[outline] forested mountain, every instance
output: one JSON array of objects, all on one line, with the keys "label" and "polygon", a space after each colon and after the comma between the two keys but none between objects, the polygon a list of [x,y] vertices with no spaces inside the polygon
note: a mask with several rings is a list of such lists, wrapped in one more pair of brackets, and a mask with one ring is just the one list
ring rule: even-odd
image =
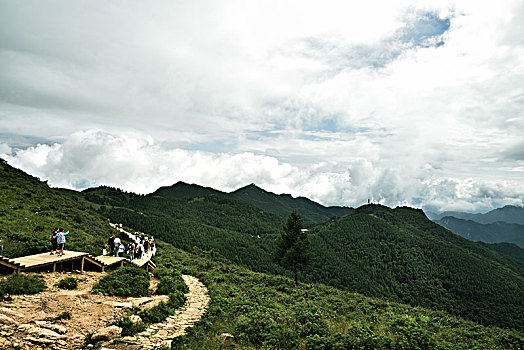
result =
[{"label": "forested mountain", "polygon": [[42,181],[8,165],[4,160],[0,159],[0,237],[5,248],[4,255],[11,258],[50,250],[51,244],[48,239],[52,231],[56,228],[62,228],[71,232],[67,237],[66,249],[84,251],[99,254],[111,231],[106,219],[92,210],[78,203],[68,196],[48,187],[47,183]]},{"label": "forested mountain", "polygon": [[454,233],[473,241],[480,241],[488,243],[497,243],[504,242],[513,243],[524,249],[524,225],[513,223],[508,223],[500,221],[488,224],[483,224],[470,220],[465,220],[450,216],[447,216],[434,222],[448,229]]},{"label": "forested mountain", "polygon": [[285,218],[292,210],[296,210],[303,218],[306,225],[324,222],[335,216],[345,215],[352,210],[352,208],[335,206],[325,207],[305,197],[300,197],[294,198],[288,194],[282,194],[278,195],[264,190],[252,184],[230,193],[234,198],[238,199],[269,212]]},{"label": "forested mountain", "polygon": [[392,209],[375,205],[367,205],[346,216],[319,226],[311,231],[312,246],[317,256],[315,266],[308,272],[310,278],[318,278],[317,272],[325,280],[337,281],[335,285],[366,294],[447,311],[486,323],[524,327],[524,263],[498,253],[453,234],[440,226],[428,220],[422,211],[408,208]]},{"label": "forested mountain", "polygon": [[[460,237],[427,219],[422,211],[408,208],[392,209],[377,205],[367,205],[310,229],[311,248],[316,258],[315,263],[300,276],[302,281],[323,283],[340,288],[401,302],[443,310],[484,323],[520,328],[524,327],[524,263],[516,259]],[[242,202],[215,195],[194,198],[172,199],[159,196],[139,196],[107,188],[85,190],[84,197],[101,206],[101,213],[111,219],[150,233],[185,250],[199,249],[210,251],[256,271],[288,275],[282,269],[271,261],[270,256],[283,219]]]},{"label": "forested mountain", "polygon": [[209,187],[205,187],[195,184],[188,184],[180,181],[175,184],[171,186],[162,187],[150,194],[153,196],[160,196],[168,198],[177,199],[187,199],[192,198],[203,197],[209,195],[227,195],[227,193],[220,191],[214,189]]},{"label": "forested mountain", "polygon": [[278,216],[284,218],[289,214],[291,210],[295,210],[304,218],[304,223],[308,226],[324,222],[335,216],[340,216],[348,213],[353,209],[346,207],[326,207],[307,198],[301,197],[294,198],[288,194],[282,194],[278,195],[264,190],[253,184],[248,185],[230,193],[222,192],[214,189],[193,184],[190,185],[182,182],[179,182],[174,185],[169,187],[163,187],[147,196],[160,196],[173,199],[181,199],[200,198],[210,195],[214,195],[234,200],[238,200]]},{"label": "forested mountain", "polygon": [[480,243],[484,246],[492,250],[500,252],[517,259],[524,262],[524,249],[523,249],[516,245],[512,243],[490,243],[478,242]]},{"label": "forested mountain", "polygon": [[501,208],[495,209],[484,214],[478,213],[471,213],[452,211],[443,212],[439,214],[428,212],[428,217],[432,220],[440,220],[445,217],[454,217],[460,219],[473,221],[482,224],[489,224],[497,222],[515,223],[517,224],[524,225],[524,207],[512,206],[508,205]]}]

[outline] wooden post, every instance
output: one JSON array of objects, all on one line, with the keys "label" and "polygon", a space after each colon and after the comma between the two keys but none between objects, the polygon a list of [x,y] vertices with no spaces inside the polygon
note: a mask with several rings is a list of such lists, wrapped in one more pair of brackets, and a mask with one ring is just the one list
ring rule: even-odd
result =
[{"label": "wooden post", "polygon": [[71,271],[75,270],[74,269],[74,259],[71,260],[72,264],[71,267]]},{"label": "wooden post", "polygon": [[53,270],[51,271],[55,272],[56,270],[56,263],[57,262],[53,263]]},{"label": "wooden post", "polygon": [[102,272],[105,272],[105,268],[106,267],[102,266]]},{"label": "wooden post", "polygon": [[85,258],[86,257],[82,256],[81,263],[81,271],[83,274],[84,270],[84,262]]},{"label": "wooden post", "polygon": [[123,267],[124,263],[124,262],[122,259],[120,267]]}]

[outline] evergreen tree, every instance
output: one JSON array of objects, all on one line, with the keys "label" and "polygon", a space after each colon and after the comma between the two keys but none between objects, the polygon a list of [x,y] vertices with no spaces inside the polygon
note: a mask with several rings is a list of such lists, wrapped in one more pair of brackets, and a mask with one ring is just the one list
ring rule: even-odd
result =
[{"label": "evergreen tree", "polygon": [[310,242],[306,230],[303,230],[303,218],[293,210],[287,219],[280,237],[276,240],[276,248],[274,254],[274,261],[283,267],[292,270],[294,274],[296,285],[298,282],[298,270],[305,268],[310,263],[313,261],[312,254],[309,250]]}]

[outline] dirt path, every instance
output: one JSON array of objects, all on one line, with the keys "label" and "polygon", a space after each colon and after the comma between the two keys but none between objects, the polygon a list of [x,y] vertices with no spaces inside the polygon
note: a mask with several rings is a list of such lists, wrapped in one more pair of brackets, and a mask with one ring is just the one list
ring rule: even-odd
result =
[{"label": "dirt path", "polygon": [[208,294],[207,289],[197,278],[187,275],[182,276],[190,291],[186,294],[187,300],[184,306],[177,311],[175,315],[169,317],[165,322],[151,325],[144,332],[140,333],[133,337],[125,337],[120,340],[126,343],[122,343],[112,348],[117,349],[154,349],[160,346],[171,346],[172,339],[185,334],[188,327],[192,327],[204,314],[210,300]]}]

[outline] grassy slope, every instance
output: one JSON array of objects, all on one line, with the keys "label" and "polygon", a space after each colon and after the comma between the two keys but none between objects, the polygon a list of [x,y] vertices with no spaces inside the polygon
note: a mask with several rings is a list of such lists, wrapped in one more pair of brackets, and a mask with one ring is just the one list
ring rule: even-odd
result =
[{"label": "grassy slope", "polygon": [[106,219],[93,211],[56,191],[48,187],[46,183],[6,164],[0,160],[0,235],[5,246],[4,256],[11,257],[47,251],[51,246],[47,238],[55,228],[60,227],[71,232],[67,237],[66,249],[84,251],[99,254],[111,231]]},{"label": "grassy slope", "polygon": [[185,273],[195,275],[205,283],[209,290],[211,301],[207,312],[202,321],[185,336],[177,341],[178,348],[197,349],[218,349],[225,348],[219,337],[221,333],[229,333],[235,336],[235,341],[226,348],[239,349],[258,349],[262,347],[288,349],[304,348],[313,349],[344,349],[348,348],[363,349],[516,349],[524,347],[524,334],[511,330],[482,326],[444,313],[371,298],[355,293],[346,292],[320,284],[294,286],[292,280],[284,277],[256,273],[241,267],[200,254],[196,255],[176,249],[169,245],[161,244],[160,255],[156,258],[159,265],[175,266]]}]

